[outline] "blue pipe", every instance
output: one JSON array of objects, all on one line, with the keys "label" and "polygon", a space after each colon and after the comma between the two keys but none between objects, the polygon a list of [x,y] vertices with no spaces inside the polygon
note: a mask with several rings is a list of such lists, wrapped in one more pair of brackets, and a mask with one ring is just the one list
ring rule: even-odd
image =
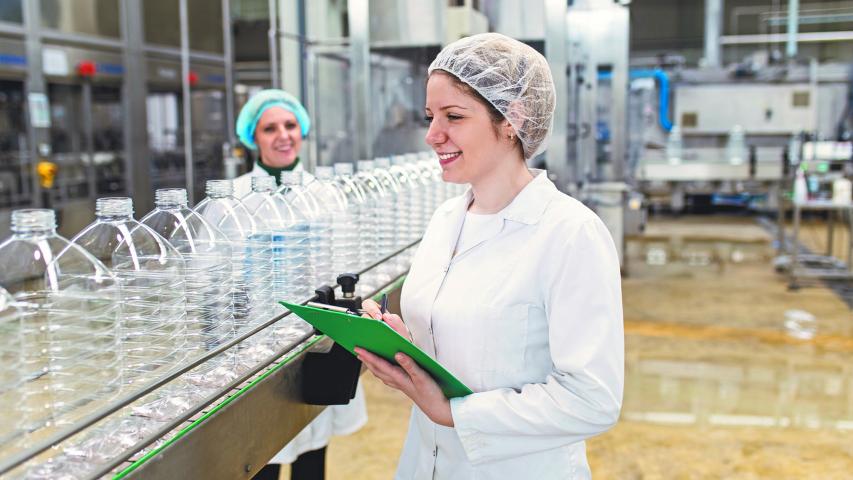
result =
[{"label": "blue pipe", "polygon": [[[657,81],[659,90],[659,122],[661,127],[668,133],[674,125],[669,117],[669,97],[670,83],[669,78],[666,72],[660,69],[636,69],[630,71],[630,79],[645,78],[653,78]],[[600,80],[608,80],[612,78],[612,72],[602,72],[597,75]]]}]

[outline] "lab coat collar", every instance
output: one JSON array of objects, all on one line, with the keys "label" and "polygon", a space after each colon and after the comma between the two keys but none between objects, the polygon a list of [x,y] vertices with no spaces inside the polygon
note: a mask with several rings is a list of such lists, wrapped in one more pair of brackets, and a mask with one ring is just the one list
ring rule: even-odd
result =
[{"label": "lab coat collar", "polygon": [[[548,178],[546,171],[539,169],[529,169],[530,173],[534,176],[533,180],[524,187],[508,206],[496,214],[504,219],[529,225],[538,223],[542,216],[556,189],[555,185]],[[473,193],[470,186],[465,194],[454,202],[450,202],[443,207],[443,213],[448,214],[455,211],[462,213],[462,217],[473,199]]]}]

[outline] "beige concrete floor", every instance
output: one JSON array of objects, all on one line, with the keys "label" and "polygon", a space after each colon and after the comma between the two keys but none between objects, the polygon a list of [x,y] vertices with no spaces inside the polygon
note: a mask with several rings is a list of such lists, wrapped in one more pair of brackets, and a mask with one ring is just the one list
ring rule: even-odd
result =
[{"label": "beige concrete floor", "polygon": [[[773,271],[770,237],[749,218],[686,217],[676,220],[652,220],[645,236],[628,242],[628,274],[623,280],[626,341],[626,384],[622,417],[614,429],[588,442],[588,456],[596,479],[784,478],[850,478],[853,471],[853,313],[832,291],[817,287],[788,292],[786,279]],[[391,479],[405,434],[410,402],[365,374],[370,421],[366,427],[352,436],[333,439],[329,449],[329,479]],[[804,309],[817,317],[811,331],[786,326],[786,310]],[[821,225],[810,223],[802,240],[819,244]],[[802,340],[803,332],[814,336]]]}]

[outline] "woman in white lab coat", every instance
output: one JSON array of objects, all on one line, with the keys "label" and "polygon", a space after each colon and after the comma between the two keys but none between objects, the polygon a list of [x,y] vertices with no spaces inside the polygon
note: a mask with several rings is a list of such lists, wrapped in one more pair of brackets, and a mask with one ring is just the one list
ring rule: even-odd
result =
[{"label": "woman in white lab coat", "polygon": [[[241,142],[252,151],[257,151],[257,157],[253,170],[234,180],[235,197],[241,198],[251,192],[251,178],[255,176],[273,175],[279,185],[281,171],[302,169],[298,156],[303,140],[309,133],[311,124],[307,111],[295,97],[280,89],[268,89],[255,94],[243,107],[236,122],[236,132]],[[291,479],[322,479],[324,474],[325,449],[332,435],[348,435],[360,429],[367,422],[367,416],[363,393],[359,385],[354,399],[347,405],[328,407],[281,451],[272,460],[255,478],[259,480],[279,478],[279,464],[291,464]],[[315,178],[304,171],[303,183],[308,184]]]},{"label": "woman in white lab coat", "polygon": [[[614,244],[601,220],[585,206],[557,190],[544,171],[528,169],[525,162],[544,149],[551,129],[555,92],[546,59],[529,47],[497,33],[471,36],[446,46],[430,66],[426,93],[427,143],[435,150],[446,181],[471,184],[466,194],[443,203],[435,212],[417,252],[402,292],[402,318],[386,313],[382,318],[445,366],[476,393],[448,401],[433,380],[406,356],[398,353],[400,368],[359,348],[359,357],[382,382],[407,394],[415,404],[396,479],[541,479],[591,478],[583,441],[612,427],[620,414],[623,386],[623,333],[619,262]],[[365,306],[371,316],[381,317],[374,302]]]}]

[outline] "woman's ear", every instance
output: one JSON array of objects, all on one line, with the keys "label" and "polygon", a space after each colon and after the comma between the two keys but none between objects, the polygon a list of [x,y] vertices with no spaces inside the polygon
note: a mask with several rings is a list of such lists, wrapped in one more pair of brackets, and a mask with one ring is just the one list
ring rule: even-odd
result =
[{"label": "woman's ear", "polygon": [[512,127],[514,125],[520,128],[524,125],[525,119],[525,109],[523,104],[516,100],[510,102],[509,107],[505,115],[507,120],[504,121],[502,127],[509,130],[503,132],[507,137],[516,135],[516,130]]}]

